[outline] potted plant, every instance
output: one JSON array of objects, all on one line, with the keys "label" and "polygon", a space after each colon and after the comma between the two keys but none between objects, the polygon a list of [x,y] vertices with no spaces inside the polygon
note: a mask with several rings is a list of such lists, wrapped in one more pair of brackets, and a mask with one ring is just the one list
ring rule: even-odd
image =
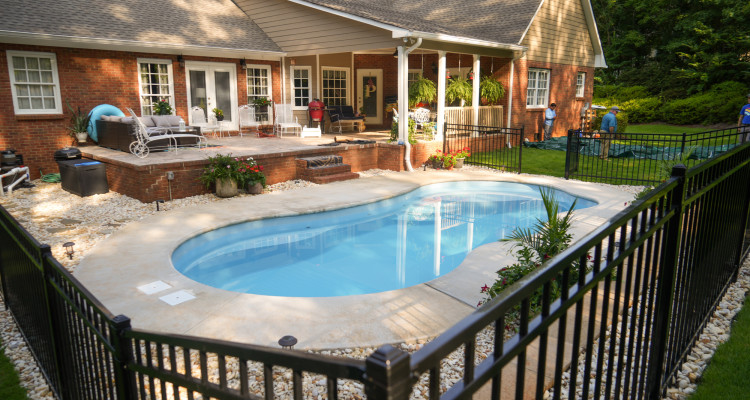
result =
[{"label": "potted plant", "polygon": [[212,111],[216,117],[216,120],[219,121],[223,121],[224,119],[224,117],[223,110],[222,110],[218,108],[213,108]]},{"label": "potted plant", "polygon": [[205,166],[202,174],[198,179],[205,184],[207,188],[210,188],[211,184],[215,184],[216,194],[219,197],[234,197],[238,192],[238,187],[244,187],[249,181],[251,177],[257,177],[256,172],[262,176],[261,184],[265,184],[265,177],[259,167],[255,172],[252,167],[257,166],[252,158],[245,160],[235,157],[230,154],[226,155],[218,154],[216,156],[208,158],[209,164]]},{"label": "potted plant", "polygon": [[434,169],[440,169],[443,167],[443,163],[444,155],[441,151],[442,150],[436,150],[435,154],[430,155],[427,160],[426,163],[430,164]]},{"label": "potted plant", "polygon": [[483,102],[487,104],[492,105],[496,104],[499,99],[505,95],[505,89],[501,82],[491,76],[487,75],[481,78],[480,85],[480,96]]},{"label": "potted plant", "polygon": [[67,106],[71,113],[71,125],[69,128],[71,138],[75,138],[79,145],[86,142],[88,135],[88,128],[90,124],[90,113],[82,113],[80,106],[79,106],[76,112],[66,100]]},{"label": "potted plant", "polygon": [[243,175],[243,179],[245,182],[246,193],[250,194],[261,194],[266,184],[266,177],[263,171],[263,167],[257,164],[252,157],[249,157],[245,160],[240,160],[239,172]]},{"label": "potted plant", "polygon": [[429,104],[434,100],[437,94],[436,86],[434,82],[422,76],[418,80],[412,83],[409,87],[409,106],[414,107],[420,103]]},{"label": "potted plant", "polygon": [[456,158],[453,154],[447,153],[449,154],[444,154],[443,159],[443,168],[447,169],[448,170],[452,170],[456,164]]},{"label": "potted plant", "polygon": [[472,100],[472,94],[473,90],[472,85],[468,80],[462,77],[457,77],[450,80],[450,82],[446,88],[446,99],[448,103],[453,103],[456,101],[460,101],[460,106],[463,107],[466,103],[470,104]]},{"label": "potted plant", "polygon": [[465,147],[462,149],[451,153],[452,155],[455,159],[455,168],[458,169],[463,167],[464,162],[465,158],[469,157],[471,155],[470,153],[470,149],[469,147]]},{"label": "potted plant", "polygon": [[272,105],[272,101],[265,97],[258,97],[253,100],[253,103],[256,108],[259,112],[267,112],[270,105]]},{"label": "potted plant", "polygon": [[155,103],[153,106],[154,113],[157,115],[171,115],[173,110],[173,109],[169,102],[165,100],[162,99]]}]

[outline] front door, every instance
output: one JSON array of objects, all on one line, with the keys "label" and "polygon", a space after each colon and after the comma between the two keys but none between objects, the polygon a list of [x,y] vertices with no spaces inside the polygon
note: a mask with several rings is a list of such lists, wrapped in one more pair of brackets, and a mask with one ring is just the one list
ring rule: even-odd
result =
[{"label": "front door", "polygon": [[363,110],[366,115],[366,124],[383,125],[383,94],[382,90],[383,84],[383,74],[381,69],[357,69],[358,95],[357,108]]},{"label": "front door", "polygon": [[[224,116],[223,128],[231,130],[239,130],[237,111],[238,107],[237,98],[237,85],[236,68],[234,64],[226,63],[193,62],[187,61],[186,66],[188,101],[189,108],[196,106],[203,108],[205,112],[217,108],[222,109]],[[191,114],[189,123],[193,123]]]}]

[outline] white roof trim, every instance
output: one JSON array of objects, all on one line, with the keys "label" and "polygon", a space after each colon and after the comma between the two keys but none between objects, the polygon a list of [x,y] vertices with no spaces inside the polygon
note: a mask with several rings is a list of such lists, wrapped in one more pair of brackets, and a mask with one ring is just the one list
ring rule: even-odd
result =
[{"label": "white roof trim", "polygon": [[457,43],[492,48],[496,48],[522,52],[528,50],[525,46],[495,42],[478,39],[435,33],[413,31],[409,31],[404,35],[398,37],[394,31],[393,38],[410,37],[414,37],[444,42]]},{"label": "white roof trim", "polygon": [[43,34],[24,32],[0,30],[0,37],[6,43],[50,45],[57,47],[102,49],[154,53],[193,55],[213,55],[231,58],[251,58],[269,60],[278,60],[287,53],[283,52],[246,49],[164,43],[102,38],[82,37],[62,35]]},{"label": "white roof trim", "polygon": [[590,0],[581,0],[582,6],[587,24],[595,55],[595,68],[606,68],[608,67],[604,58],[603,50],[595,19],[594,17],[592,5]]},{"label": "white roof trim", "polygon": [[518,42],[519,46],[522,43],[531,26],[531,25],[535,19],[541,8],[544,3],[544,0],[541,0],[534,14],[530,20],[526,28],[520,38]]}]

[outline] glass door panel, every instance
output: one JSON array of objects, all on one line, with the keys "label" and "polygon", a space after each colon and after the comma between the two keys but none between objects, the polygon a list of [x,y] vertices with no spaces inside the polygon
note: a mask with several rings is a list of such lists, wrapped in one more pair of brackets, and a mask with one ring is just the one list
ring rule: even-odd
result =
[{"label": "glass door panel", "polygon": [[204,111],[204,118],[205,116],[208,102],[207,99],[206,71],[202,70],[189,70],[190,90],[190,98],[189,105],[191,109],[195,106],[201,107]]},{"label": "glass door panel", "polygon": [[231,77],[229,72],[221,71],[214,71],[214,85],[216,100],[216,107],[222,110],[224,115],[225,121],[229,122],[233,121],[232,114],[233,109],[232,105],[231,86]]}]

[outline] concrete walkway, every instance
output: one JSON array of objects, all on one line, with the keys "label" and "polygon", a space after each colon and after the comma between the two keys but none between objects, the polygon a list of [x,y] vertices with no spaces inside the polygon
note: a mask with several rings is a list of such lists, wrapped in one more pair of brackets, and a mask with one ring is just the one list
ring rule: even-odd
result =
[{"label": "concrete walkway", "polygon": [[[546,177],[458,170],[396,173],[296,190],[228,200],[205,206],[186,208],[128,225],[94,248],[80,264],[75,275],[112,313],[129,315],[135,328],[272,346],[284,335],[295,335],[299,340],[298,349],[319,349],[374,346],[436,336],[473,311],[480,298],[479,286],[494,281],[496,270],[510,262],[507,252],[508,244],[490,243],[474,249],[459,267],[438,279],[404,289],[357,296],[314,298],[288,298],[237,293],[213,288],[193,281],[176,271],[171,264],[171,254],[180,243],[196,235],[230,224],[263,218],[295,215],[353,206],[399,195],[426,184],[458,180],[500,180],[550,186],[599,202],[597,206],[577,211],[573,232],[576,238],[596,228],[625,207],[633,195],[611,187]],[[168,287],[149,295],[137,287],[163,281]],[[190,299],[171,306],[159,298],[167,295],[175,302]]]}]

